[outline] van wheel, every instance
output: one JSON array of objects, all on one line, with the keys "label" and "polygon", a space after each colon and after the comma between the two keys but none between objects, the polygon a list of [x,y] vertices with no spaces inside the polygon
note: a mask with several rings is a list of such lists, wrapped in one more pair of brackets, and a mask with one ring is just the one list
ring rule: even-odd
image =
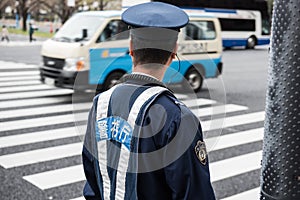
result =
[{"label": "van wheel", "polygon": [[106,79],[103,86],[103,90],[107,90],[111,88],[119,82],[119,79],[125,74],[122,72],[114,72],[110,74]]},{"label": "van wheel", "polygon": [[247,43],[246,48],[249,49],[254,49],[254,48],[256,44],[256,38],[253,36],[252,36],[247,39]]},{"label": "van wheel", "polygon": [[192,67],[193,68],[191,68],[186,72],[185,77],[187,81],[188,85],[185,85],[185,87],[189,89],[190,89],[191,87],[194,92],[199,92],[201,90],[203,83],[203,78],[201,74],[200,75],[199,71]]}]

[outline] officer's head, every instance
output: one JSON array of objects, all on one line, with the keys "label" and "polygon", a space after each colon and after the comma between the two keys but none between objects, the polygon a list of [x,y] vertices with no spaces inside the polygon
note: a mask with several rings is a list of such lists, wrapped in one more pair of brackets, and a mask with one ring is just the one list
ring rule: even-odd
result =
[{"label": "officer's head", "polygon": [[161,64],[159,65],[150,65],[153,67],[155,66],[168,65],[175,56],[177,48],[177,40],[180,29],[188,23],[188,17],[186,13],[179,8],[175,6],[164,3],[156,2],[151,2],[129,7],[122,15],[122,20],[129,25],[131,38],[130,47],[130,53],[133,58],[133,66],[151,64]]}]

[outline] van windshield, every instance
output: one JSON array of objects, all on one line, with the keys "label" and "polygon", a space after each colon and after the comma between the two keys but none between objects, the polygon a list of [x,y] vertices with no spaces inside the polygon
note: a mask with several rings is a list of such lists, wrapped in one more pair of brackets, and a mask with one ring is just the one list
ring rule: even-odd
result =
[{"label": "van windshield", "polygon": [[[75,15],[68,20],[55,35],[53,39],[57,41],[68,42],[77,42],[85,40],[89,40],[94,34],[100,25],[103,23],[104,19],[99,17],[100,16],[93,16]],[[87,35],[84,39],[83,37],[83,29],[87,29]]]}]

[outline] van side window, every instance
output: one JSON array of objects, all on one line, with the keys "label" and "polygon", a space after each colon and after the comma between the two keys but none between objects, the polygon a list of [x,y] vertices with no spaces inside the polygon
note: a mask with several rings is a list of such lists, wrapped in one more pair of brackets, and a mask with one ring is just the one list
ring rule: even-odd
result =
[{"label": "van side window", "polygon": [[97,43],[107,41],[111,41],[127,39],[129,38],[129,34],[128,27],[123,21],[119,20],[111,20],[104,29],[100,36],[98,37],[97,42]]},{"label": "van side window", "polygon": [[212,40],[216,38],[216,33],[214,23],[211,21],[190,21],[185,28],[185,40]]}]

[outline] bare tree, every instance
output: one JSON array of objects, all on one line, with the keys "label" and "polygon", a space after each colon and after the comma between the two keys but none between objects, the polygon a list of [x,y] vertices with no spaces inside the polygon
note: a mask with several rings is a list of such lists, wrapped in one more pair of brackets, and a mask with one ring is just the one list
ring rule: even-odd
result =
[{"label": "bare tree", "polygon": [[[75,0],[75,7],[69,7],[66,0],[55,0],[51,1],[45,0],[39,0],[41,4],[45,6],[51,13],[56,14],[61,20],[63,24],[74,12],[78,11],[80,7],[88,6],[90,9],[96,0]],[[103,10],[106,8],[110,1],[108,0],[98,0],[99,2],[99,6],[97,10]]]},{"label": "bare tree", "polygon": [[[61,19],[62,23],[66,22],[67,19],[81,6],[83,6],[83,1],[81,0],[76,0],[75,3],[75,7],[69,7],[66,0],[58,0],[50,1],[50,2],[47,0],[40,0],[43,5],[52,13],[55,14]],[[87,2],[92,2],[89,4],[92,4],[93,1],[89,1]]]},{"label": "bare tree", "polygon": [[7,6],[8,8],[8,6],[13,7],[14,6],[13,1],[9,0],[1,0],[0,3],[0,18],[2,16],[2,12],[3,14]]},{"label": "bare tree", "polygon": [[22,18],[22,27],[23,31],[26,31],[27,29],[27,19],[28,15],[32,9],[37,8],[35,7],[39,6],[40,1],[38,0],[33,1],[31,0],[18,0],[16,6],[16,7],[18,13]]},{"label": "bare tree", "polygon": [[109,1],[107,0],[100,0],[99,5],[99,10],[104,10],[104,8],[108,5]]}]

